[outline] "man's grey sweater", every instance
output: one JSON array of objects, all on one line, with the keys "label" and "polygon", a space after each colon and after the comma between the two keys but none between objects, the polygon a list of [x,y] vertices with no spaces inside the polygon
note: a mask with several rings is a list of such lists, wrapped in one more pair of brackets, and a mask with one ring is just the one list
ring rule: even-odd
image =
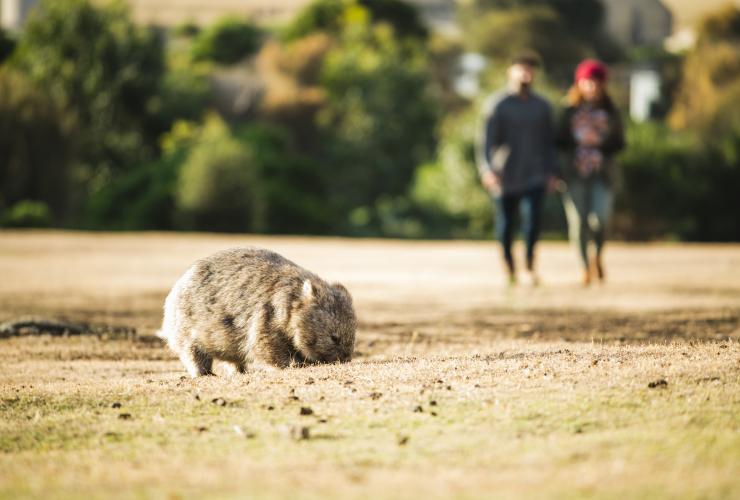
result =
[{"label": "man's grey sweater", "polygon": [[532,92],[524,97],[507,90],[495,94],[488,99],[483,109],[483,136],[479,141],[478,161],[481,175],[488,169],[499,177],[503,195],[520,193],[532,188],[544,186],[549,176],[557,174],[557,164],[551,108],[545,99]]}]

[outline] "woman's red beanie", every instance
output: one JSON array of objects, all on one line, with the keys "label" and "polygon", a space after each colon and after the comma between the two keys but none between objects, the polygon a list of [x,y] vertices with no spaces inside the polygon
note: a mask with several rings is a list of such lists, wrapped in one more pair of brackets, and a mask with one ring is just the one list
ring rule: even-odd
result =
[{"label": "woman's red beanie", "polygon": [[592,59],[586,59],[577,66],[575,73],[575,81],[577,82],[583,79],[590,79],[603,82],[607,80],[608,72],[607,67],[600,61]]}]

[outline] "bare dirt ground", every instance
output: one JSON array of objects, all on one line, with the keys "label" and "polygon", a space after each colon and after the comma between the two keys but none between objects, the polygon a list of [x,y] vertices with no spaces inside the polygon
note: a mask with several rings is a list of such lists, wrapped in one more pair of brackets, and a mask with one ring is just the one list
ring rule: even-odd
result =
[{"label": "bare dirt ground", "polygon": [[[0,323],[28,315],[91,325],[99,335],[55,337],[46,335],[0,338],[0,497],[305,497],[522,497],[635,497],[738,498],[740,488],[740,245],[610,245],[607,256],[608,284],[585,289],[578,285],[577,259],[565,243],[540,246],[541,288],[505,288],[496,246],[490,242],[424,242],[172,234],[103,234],[0,231]],[[162,302],[170,286],[192,261],[222,248],[248,244],[271,248],[328,279],[343,282],[354,296],[360,322],[355,360],[347,365],[300,368],[189,380],[178,361],[152,335],[160,323]]]}]

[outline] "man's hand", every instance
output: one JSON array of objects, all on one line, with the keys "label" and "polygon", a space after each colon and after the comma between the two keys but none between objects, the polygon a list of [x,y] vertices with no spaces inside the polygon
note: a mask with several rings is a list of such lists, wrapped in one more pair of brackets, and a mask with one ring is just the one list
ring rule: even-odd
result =
[{"label": "man's hand", "polygon": [[481,175],[481,181],[485,189],[490,193],[496,195],[500,194],[501,190],[501,185],[499,177],[488,169]]},{"label": "man's hand", "polygon": [[557,177],[552,175],[547,178],[547,193],[554,193],[563,190],[560,188],[564,187],[564,183]]}]

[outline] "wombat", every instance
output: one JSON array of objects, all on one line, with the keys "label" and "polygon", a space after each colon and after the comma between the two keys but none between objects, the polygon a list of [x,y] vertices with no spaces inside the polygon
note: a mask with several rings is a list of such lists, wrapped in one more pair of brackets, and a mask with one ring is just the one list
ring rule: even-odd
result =
[{"label": "wombat", "polygon": [[237,371],[244,372],[249,364],[270,365],[282,368],[294,364],[350,361],[353,353],[357,321],[349,292],[340,284],[330,284],[274,252],[256,248],[236,248],[219,252],[194,263],[175,284],[165,301],[163,325],[158,335],[168,341],[168,345],[179,357],[192,377],[211,374],[213,359],[230,362]]}]

